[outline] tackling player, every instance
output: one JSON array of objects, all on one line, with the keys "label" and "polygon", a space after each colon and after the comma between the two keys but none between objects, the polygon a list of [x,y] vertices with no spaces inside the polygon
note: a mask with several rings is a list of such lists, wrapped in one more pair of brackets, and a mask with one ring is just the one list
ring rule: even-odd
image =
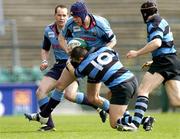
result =
[{"label": "tackling player", "polygon": [[[133,73],[123,66],[119,59],[118,55],[115,51],[108,47],[103,47],[92,49],[88,52],[87,49],[81,47],[77,47],[72,50],[71,55],[71,62],[74,67],[73,69],[70,63],[67,66],[67,70],[71,71],[71,73],[75,75],[76,78],[83,77],[87,76],[90,79],[95,83],[99,83],[102,82],[110,89],[112,93],[110,101],[109,115],[110,123],[111,127],[116,129],[118,124],[119,118],[122,118],[124,114],[126,111],[129,101],[134,95],[136,92],[138,84],[137,80]],[[74,70],[75,67],[75,72]]]}]

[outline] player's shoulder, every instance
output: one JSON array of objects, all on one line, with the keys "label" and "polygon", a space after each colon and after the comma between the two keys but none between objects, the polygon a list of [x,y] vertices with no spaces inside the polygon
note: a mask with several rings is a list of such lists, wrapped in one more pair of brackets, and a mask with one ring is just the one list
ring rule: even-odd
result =
[{"label": "player's shoulder", "polygon": [[51,23],[47,25],[46,25],[44,29],[45,33],[46,32],[52,31],[52,29],[55,25],[55,23]]},{"label": "player's shoulder", "polygon": [[70,27],[69,26],[74,24],[73,17],[71,17],[73,16],[69,17],[65,25],[66,27]]},{"label": "player's shoulder", "polygon": [[155,15],[152,19],[151,21],[150,19],[150,23],[154,26],[157,27],[161,26],[162,27],[168,25],[168,22],[163,18],[159,15]]},{"label": "player's shoulder", "polygon": [[107,19],[101,16],[97,15],[92,15],[92,16],[95,20],[96,24],[101,27],[109,26],[109,23]]},{"label": "player's shoulder", "polygon": [[107,19],[106,18],[99,15],[91,15],[98,21],[104,20],[107,21]]}]

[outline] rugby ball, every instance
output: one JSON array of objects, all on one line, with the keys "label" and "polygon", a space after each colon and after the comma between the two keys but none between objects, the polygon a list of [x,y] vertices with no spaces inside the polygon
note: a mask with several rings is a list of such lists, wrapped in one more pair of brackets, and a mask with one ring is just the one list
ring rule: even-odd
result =
[{"label": "rugby ball", "polygon": [[80,38],[73,38],[73,39],[69,41],[68,45],[68,49],[72,50],[73,48],[78,47],[82,47],[88,49],[88,45],[87,45],[86,41]]}]

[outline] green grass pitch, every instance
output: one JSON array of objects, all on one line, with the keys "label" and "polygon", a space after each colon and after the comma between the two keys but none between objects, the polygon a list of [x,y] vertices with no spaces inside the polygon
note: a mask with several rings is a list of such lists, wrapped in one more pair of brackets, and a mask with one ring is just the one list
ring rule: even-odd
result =
[{"label": "green grass pitch", "polygon": [[53,132],[42,132],[36,131],[40,126],[40,124],[36,122],[29,122],[22,116],[4,117],[0,117],[0,139],[180,139],[180,113],[176,112],[177,113],[169,113],[165,114],[157,113],[150,113],[156,118],[156,122],[154,125],[153,131],[146,132],[141,128],[136,132],[121,132],[111,129],[110,125],[108,120],[104,125],[97,114],[79,115],[67,115],[53,116],[56,123],[56,127],[57,131]]}]

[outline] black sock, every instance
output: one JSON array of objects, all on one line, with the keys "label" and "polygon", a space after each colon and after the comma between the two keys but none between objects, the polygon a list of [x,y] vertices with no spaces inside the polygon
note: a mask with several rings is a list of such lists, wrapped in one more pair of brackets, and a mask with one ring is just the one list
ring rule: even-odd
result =
[{"label": "black sock", "polygon": [[41,116],[45,118],[49,117],[54,108],[61,102],[59,101],[58,101],[52,98],[51,97],[48,103],[45,107],[44,109],[43,107],[43,109],[40,113]]},{"label": "black sock", "polygon": [[[48,126],[55,127],[54,124],[53,120],[52,119],[52,115],[50,114],[47,124]],[[43,111],[43,110],[46,106],[48,103],[45,104],[41,106],[40,105],[40,110]]]}]

